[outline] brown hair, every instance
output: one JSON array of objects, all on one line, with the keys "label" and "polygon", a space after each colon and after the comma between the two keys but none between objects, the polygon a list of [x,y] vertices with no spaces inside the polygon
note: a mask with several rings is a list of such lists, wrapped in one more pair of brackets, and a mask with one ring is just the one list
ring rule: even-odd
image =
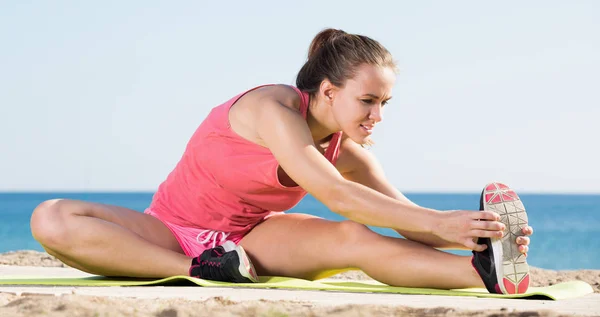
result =
[{"label": "brown hair", "polygon": [[354,77],[356,68],[362,64],[378,65],[384,67],[390,67],[397,73],[397,67],[389,51],[377,41],[366,36],[355,34],[350,34],[338,29],[327,28],[318,33],[313,40],[309,48],[307,61],[300,70],[296,79],[296,84],[297,88],[310,94],[313,95],[318,91],[321,83],[324,79],[328,79],[332,84],[338,87],[343,87],[346,81]]}]

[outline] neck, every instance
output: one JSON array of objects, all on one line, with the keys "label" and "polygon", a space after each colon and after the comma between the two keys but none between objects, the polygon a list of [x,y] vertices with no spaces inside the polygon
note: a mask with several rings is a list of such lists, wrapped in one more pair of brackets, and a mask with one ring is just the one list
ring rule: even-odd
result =
[{"label": "neck", "polygon": [[333,126],[333,119],[327,105],[316,98],[310,98],[309,103],[307,114],[307,123],[314,141],[316,145],[317,144],[321,143],[331,135],[337,131],[329,127]]}]

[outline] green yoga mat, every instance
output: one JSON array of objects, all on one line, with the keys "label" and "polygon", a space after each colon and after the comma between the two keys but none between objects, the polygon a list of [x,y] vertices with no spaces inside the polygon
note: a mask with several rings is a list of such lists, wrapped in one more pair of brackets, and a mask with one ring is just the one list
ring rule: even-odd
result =
[{"label": "green yoga mat", "polygon": [[282,277],[260,277],[260,283],[229,283],[205,280],[184,276],[176,276],[160,279],[114,278],[97,276],[77,278],[50,278],[28,277],[0,277],[0,285],[37,285],[62,286],[190,286],[240,288],[309,290],[368,293],[389,293],[455,296],[468,296],[494,298],[519,298],[557,300],[583,296],[593,292],[592,286],[581,281],[564,282],[547,287],[530,287],[526,294],[509,295],[491,294],[484,289],[477,288],[448,290],[421,288],[396,287],[390,286],[374,281],[351,281],[330,279],[326,280],[314,281]]}]

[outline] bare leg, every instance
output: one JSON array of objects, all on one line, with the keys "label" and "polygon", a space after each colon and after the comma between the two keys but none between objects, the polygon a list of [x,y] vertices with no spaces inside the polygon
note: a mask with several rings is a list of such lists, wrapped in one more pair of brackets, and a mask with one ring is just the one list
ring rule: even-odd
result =
[{"label": "bare leg", "polygon": [[33,236],[47,251],[68,265],[93,274],[110,276],[151,277],[163,277],[175,275],[187,275],[192,260],[184,254],[172,233],[161,221],[149,215],[125,208],[107,205],[70,200],[50,200],[39,205],[34,211],[31,218],[31,227]]},{"label": "bare leg", "polygon": [[312,279],[320,275],[325,271],[353,268],[359,268],[375,279],[390,285],[412,287],[425,287],[447,289],[473,287],[484,287],[483,283],[470,263],[470,258],[443,252],[422,244],[404,239],[382,236],[370,230],[365,226],[351,221],[334,222],[302,214],[286,214],[272,217],[256,227],[240,242],[251,258],[259,275],[277,275]]}]

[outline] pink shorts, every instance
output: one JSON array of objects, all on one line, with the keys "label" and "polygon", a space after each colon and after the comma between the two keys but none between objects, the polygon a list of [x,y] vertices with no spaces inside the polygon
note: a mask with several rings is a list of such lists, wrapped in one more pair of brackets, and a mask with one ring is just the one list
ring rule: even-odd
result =
[{"label": "pink shorts", "polygon": [[[169,228],[179,243],[186,256],[197,257],[204,251],[208,249],[213,248],[223,243],[228,240],[233,242],[237,245],[248,232],[236,233],[229,233],[216,230],[182,226],[162,220],[156,213],[149,208],[148,208],[143,212],[160,220],[168,228]],[[262,220],[261,222],[275,214],[276,213],[271,213]]]}]

